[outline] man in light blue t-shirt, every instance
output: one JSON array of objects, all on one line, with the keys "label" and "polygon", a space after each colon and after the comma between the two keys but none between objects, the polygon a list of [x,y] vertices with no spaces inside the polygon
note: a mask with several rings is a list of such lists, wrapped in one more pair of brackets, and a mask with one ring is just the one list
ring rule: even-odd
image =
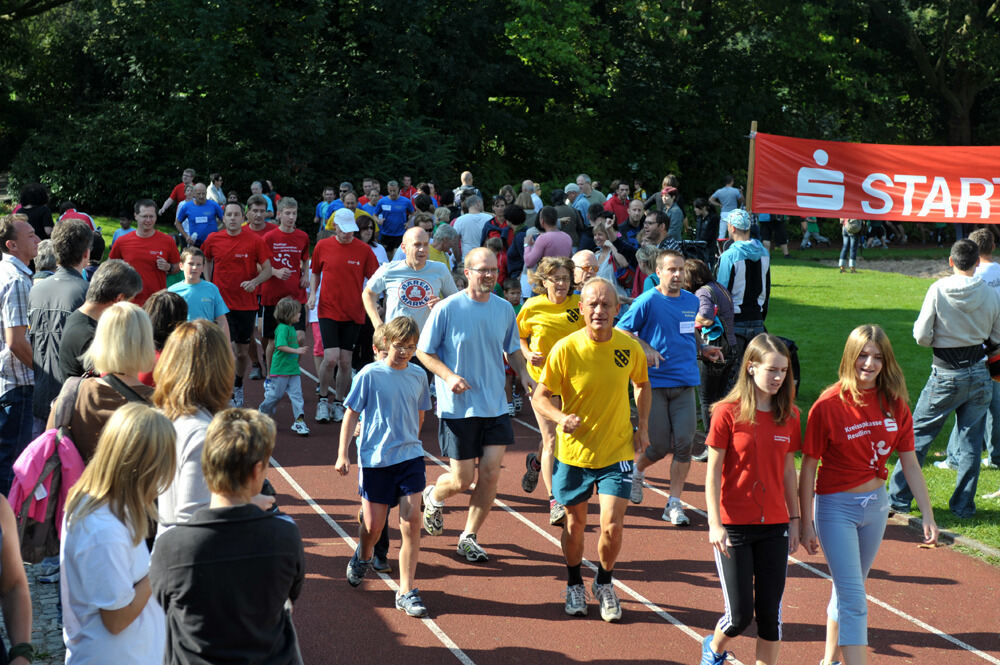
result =
[{"label": "man in light blue t-shirt", "polygon": [[377,307],[378,297],[386,295],[384,322],[390,321],[399,316],[408,316],[414,319],[420,329],[424,327],[433,307],[443,299],[456,293],[457,288],[448,267],[438,261],[428,261],[429,236],[422,227],[413,227],[404,234],[402,244],[406,259],[383,264],[366,284],[361,297],[373,326],[377,327],[383,323]]},{"label": "man in light blue t-shirt", "polygon": [[471,562],[488,561],[488,556],[478,544],[476,534],[489,513],[495,494],[505,447],[513,443],[513,432],[505,396],[505,371],[502,359],[503,353],[524,384],[525,394],[530,394],[534,383],[526,373],[513,308],[507,301],[493,294],[498,273],[496,257],[486,248],[476,248],[466,257],[464,273],[468,281],[468,288],[446,299],[434,307],[423,329],[417,347],[417,356],[424,367],[434,373],[439,423],[439,440],[442,454],[450,459],[450,469],[424,490],[424,528],[433,536],[443,532],[442,508],[446,499],[469,488],[475,480],[465,527],[458,541],[458,553]]},{"label": "man in light blue t-shirt", "polygon": [[740,207],[744,200],[741,190],[734,187],[734,177],[727,174],[724,186],[715,191],[711,196],[709,202],[720,210],[720,222],[718,234],[718,240],[724,240],[727,236],[727,220],[730,213]]},{"label": "man in light blue t-shirt", "polygon": [[689,470],[696,423],[695,391],[701,380],[697,363],[699,353],[708,360],[721,359],[721,351],[715,347],[702,347],[695,333],[695,317],[699,308],[699,300],[695,295],[682,289],[685,259],[681,251],[663,250],[656,257],[656,274],[660,281],[656,287],[642,293],[633,303],[618,323],[618,327],[639,340],[650,364],[649,375],[653,398],[649,427],[650,444],[644,452],[637,453],[634,467],[631,500],[636,505],[642,502],[644,470],[668,454],[672,454],[669,482],[671,492],[662,518],[678,526],[689,525],[689,520],[684,512],[681,497]]}]

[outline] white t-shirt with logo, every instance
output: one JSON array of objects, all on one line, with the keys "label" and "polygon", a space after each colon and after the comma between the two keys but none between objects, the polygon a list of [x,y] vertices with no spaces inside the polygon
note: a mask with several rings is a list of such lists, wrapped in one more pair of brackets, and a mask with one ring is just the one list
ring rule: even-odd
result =
[{"label": "white t-shirt with logo", "polygon": [[998,293],[1000,293],[1000,264],[995,262],[981,263],[976,267],[974,275],[979,277]]},{"label": "white t-shirt with logo", "polygon": [[417,322],[418,327],[422,329],[430,313],[430,309],[427,305],[429,299],[435,297],[443,299],[457,292],[457,288],[451,274],[445,266],[439,262],[428,260],[422,270],[416,270],[407,265],[405,261],[395,261],[382,265],[370,279],[366,287],[376,294],[386,294],[386,310],[384,320],[387,322],[399,316],[409,316]]}]

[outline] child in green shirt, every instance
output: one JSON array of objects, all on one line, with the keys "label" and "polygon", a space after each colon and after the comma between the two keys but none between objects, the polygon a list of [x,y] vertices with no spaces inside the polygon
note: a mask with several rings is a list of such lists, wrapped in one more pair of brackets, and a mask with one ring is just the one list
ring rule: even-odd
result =
[{"label": "child in green shirt", "polygon": [[304,347],[299,347],[294,326],[301,316],[302,304],[290,297],[284,297],[275,306],[274,317],[277,323],[274,335],[274,351],[268,377],[264,384],[265,397],[259,408],[262,413],[273,416],[277,404],[286,393],[291,401],[295,420],[291,428],[293,432],[302,436],[308,436],[310,431],[306,424],[304,416],[304,403],[302,393],[299,361],[299,357],[308,350]]}]

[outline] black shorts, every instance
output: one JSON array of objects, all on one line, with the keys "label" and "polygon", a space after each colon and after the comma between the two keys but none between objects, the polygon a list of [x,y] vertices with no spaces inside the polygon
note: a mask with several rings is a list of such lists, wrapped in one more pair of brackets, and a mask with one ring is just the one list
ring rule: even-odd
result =
[{"label": "black shorts", "polygon": [[238,344],[249,344],[252,339],[256,315],[256,310],[230,310],[226,315],[230,331],[231,340]]},{"label": "black shorts", "polygon": [[330,349],[335,348],[346,351],[353,351],[358,339],[362,325],[351,321],[336,321],[331,319],[319,318],[319,326],[324,349]]},{"label": "black shorts", "polygon": [[[263,328],[262,337],[266,340],[273,339],[277,324],[277,322],[274,316],[275,305],[270,306],[264,305],[262,314]],[[292,326],[299,331],[305,331],[305,323],[307,315],[304,305],[302,305],[299,320]]]},{"label": "black shorts", "polygon": [[486,446],[507,446],[513,444],[514,438],[511,420],[508,414],[495,417],[440,418],[439,423],[439,443],[442,455],[452,459],[462,460],[480,458]]},{"label": "black shorts", "polygon": [[761,238],[774,244],[779,246],[787,243],[787,235],[784,219],[777,219],[772,215],[772,221],[768,222],[759,222]]}]

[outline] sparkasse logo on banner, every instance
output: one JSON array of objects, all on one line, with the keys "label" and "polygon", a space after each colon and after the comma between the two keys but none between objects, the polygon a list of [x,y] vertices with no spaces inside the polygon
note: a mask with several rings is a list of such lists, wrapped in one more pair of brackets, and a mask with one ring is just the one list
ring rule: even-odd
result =
[{"label": "sparkasse logo on banner", "polygon": [[809,140],[757,133],[754,137],[754,177],[750,205],[752,211],[789,215],[930,222],[982,222],[993,218],[1000,221],[1000,146],[902,146]]}]

